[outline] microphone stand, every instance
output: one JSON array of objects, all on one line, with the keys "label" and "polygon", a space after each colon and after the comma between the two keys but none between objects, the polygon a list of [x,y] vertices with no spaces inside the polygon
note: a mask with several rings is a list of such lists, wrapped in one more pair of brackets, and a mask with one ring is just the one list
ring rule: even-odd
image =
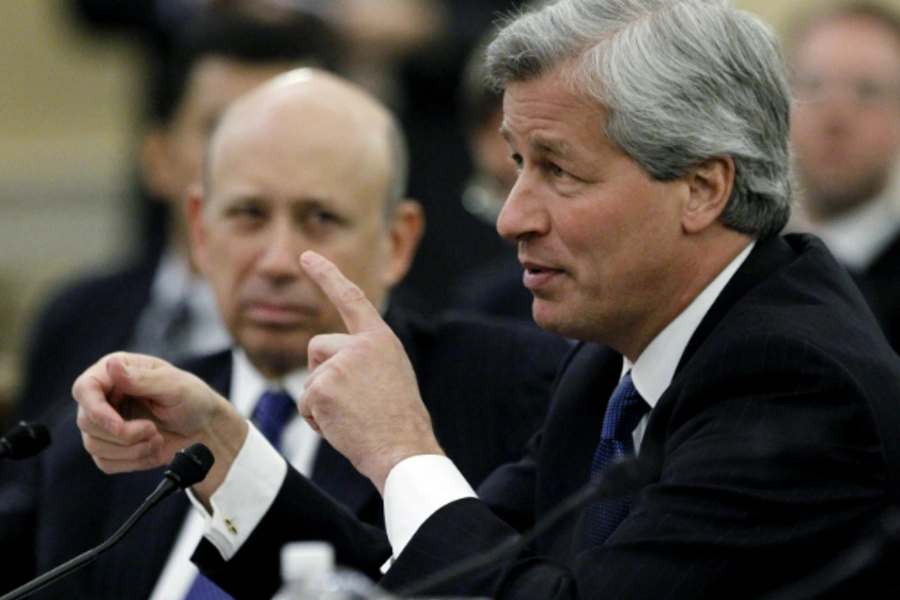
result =
[{"label": "microphone stand", "polygon": [[25,597],[43,588],[83,566],[92,562],[104,552],[120,541],[148,511],[177,488],[169,479],[164,479],[139,508],[113,535],[100,545],[85,552],[68,561],[26,584],[1,597],[0,600],[17,600]]},{"label": "microphone stand", "polygon": [[213,464],[212,454],[204,445],[196,444],[189,448],[179,451],[166,472],[164,478],[155,489],[140,506],[113,535],[100,545],[81,554],[33,580],[2,596],[0,600],[19,600],[43,588],[74,571],[97,559],[100,555],[120,541],[148,511],[176,490],[195,484],[204,478]]}]

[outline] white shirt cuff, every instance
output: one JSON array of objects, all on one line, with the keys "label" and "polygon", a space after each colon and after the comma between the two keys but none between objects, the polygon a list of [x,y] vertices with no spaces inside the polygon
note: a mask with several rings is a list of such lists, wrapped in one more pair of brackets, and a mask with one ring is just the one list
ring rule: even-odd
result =
[{"label": "white shirt cuff", "polygon": [[452,502],[464,498],[477,497],[473,489],[448,457],[439,455],[420,455],[405,459],[396,465],[390,472],[385,482],[384,491],[384,505],[386,529],[394,557],[398,557],[416,532],[427,519],[439,509]]},{"label": "white shirt cuff", "polygon": [[215,546],[226,561],[234,556],[262,519],[275,499],[286,476],[288,468],[285,459],[273,448],[259,431],[251,424],[244,444],[229,470],[223,483],[211,497],[210,502],[213,512],[211,516],[192,493],[188,493],[189,498],[205,519],[204,536]]}]

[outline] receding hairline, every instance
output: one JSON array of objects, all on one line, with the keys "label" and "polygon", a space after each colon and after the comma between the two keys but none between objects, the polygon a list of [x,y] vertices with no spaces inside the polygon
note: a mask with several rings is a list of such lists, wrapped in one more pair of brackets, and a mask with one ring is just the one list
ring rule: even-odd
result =
[{"label": "receding hairline", "polygon": [[404,196],[407,176],[406,140],[399,122],[390,110],[360,86],[330,73],[309,67],[304,67],[281,73],[245,94],[228,106],[214,126],[205,149],[202,176],[204,195],[208,195],[212,188],[212,162],[224,135],[242,118],[259,118],[260,113],[300,109],[304,107],[316,106],[342,120],[352,119],[356,126],[354,140],[360,143],[366,157],[380,156],[387,188],[381,200],[384,204],[385,216],[389,219]]}]

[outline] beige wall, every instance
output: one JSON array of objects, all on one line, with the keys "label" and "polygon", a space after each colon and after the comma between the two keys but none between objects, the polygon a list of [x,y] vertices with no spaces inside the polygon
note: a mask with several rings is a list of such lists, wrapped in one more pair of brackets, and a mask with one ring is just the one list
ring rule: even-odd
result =
[{"label": "beige wall", "polygon": [[[133,239],[125,227],[127,212],[123,200],[128,190],[141,67],[136,50],[124,40],[99,39],[74,26],[65,13],[66,0],[0,0],[0,216],[0,397],[15,381],[17,350],[22,347],[32,314],[50,288],[72,273],[128,251]],[[789,13],[822,0],[740,0],[735,5],[757,12],[779,28]],[[900,8],[900,0],[888,3]]]},{"label": "beige wall", "polygon": [[128,183],[134,111],[140,71],[136,51],[123,41],[97,41],[75,26],[64,11],[64,0],[3,0],[0,4],[0,397],[14,382],[16,350],[20,348],[32,313],[51,285],[87,265],[97,263],[129,248],[128,235],[122,235],[125,211],[121,198]]}]

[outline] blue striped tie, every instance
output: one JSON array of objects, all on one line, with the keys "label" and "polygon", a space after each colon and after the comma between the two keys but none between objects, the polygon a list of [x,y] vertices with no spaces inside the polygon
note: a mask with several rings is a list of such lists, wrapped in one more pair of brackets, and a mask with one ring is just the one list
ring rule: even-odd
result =
[{"label": "blue striped tie", "polygon": [[[592,460],[590,475],[592,481],[597,481],[609,465],[621,458],[635,455],[633,432],[642,418],[649,411],[649,406],[639,394],[633,384],[630,371],[622,379],[611,396],[604,419],[601,438]],[[586,519],[587,539],[593,545],[602,544],[627,515],[631,507],[632,496],[596,501],[588,507]]]}]

